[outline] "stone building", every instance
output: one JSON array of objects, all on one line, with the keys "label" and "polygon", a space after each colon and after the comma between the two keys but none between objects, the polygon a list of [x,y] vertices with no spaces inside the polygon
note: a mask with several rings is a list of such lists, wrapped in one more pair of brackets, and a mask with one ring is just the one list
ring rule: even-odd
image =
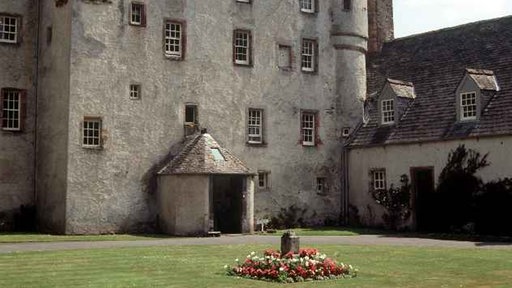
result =
[{"label": "stone building", "polygon": [[20,206],[37,207],[37,227],[42,231],[71,234],[149,231],[159,230],[158,172],[178,154],[186,136],[205,128],[224,147],[241,159],[254,175],[254,219],[267,218],[293,206],[307,209],[307,219],[312,224],[339,220],[346,212],[346,198],[342,196],[348,184],[344,180],[344,142],[360,121],[366,92],[366,54],[368,45],[376,53],[384,41],[392,38],[392,0],[291,0],[269,1],[232,0],[3,0],[0,4],[0,84],[2,90],[2,130],[0,134],[0,207],[2,223],[13,223],[22,216]]},{"label": "stone building", "polygon": [[478,175],[485,182],[512,177],[512,112],[512,17],[504,17],[421,34],[394,40],[384,43],[381,53],[370,56],[368,62],[368,98],[366,102],[365,120],[354,134],[348,146],[348,176],[350,187],[348,197],[354,213],[353,218],[368,226],[382,225],[383,210],[371,197],[369,190],[388,188],[392,185],[398,186],[401,175],[407,175],[412,185],[412,216],[407,224],[410,228],[426,229],[439,204],[430,201],[439,176],[446,164],[449,153],[462,144],[467,148],[478,151],[483,155],[488,153],[489,166],[481,170]]}]

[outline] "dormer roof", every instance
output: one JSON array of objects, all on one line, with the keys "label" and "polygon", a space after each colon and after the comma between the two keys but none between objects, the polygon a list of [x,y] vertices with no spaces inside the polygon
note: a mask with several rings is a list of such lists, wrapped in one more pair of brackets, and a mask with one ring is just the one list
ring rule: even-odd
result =
[{"label": "dormer roof", "polygon": [[476,69],[466,68],[467,75],[474,80],[478,87],[482,90],[495,91],[499,91],[499,86],[495,75],[493,71],[492,70]]},{"label": "dormer roof", "polygon": [[[387,145],[405,143],[416,143],[475,137],[482,137],[512,134],[512,73],[512,16],[464,25],[393,40],[385,43],[381,53],[369,56],[367,64],[368,70],[368,95],[378,93],[391,78],[414,83],[414,90],[416,97],[400,120],[399,125],[385,127],[379,124],[380,118],[375,99],[368,99],[367,121],[354,132],[350,147],[374,145]],[[457,108],[456,93],[463,75],[476,83],[487,101],[483,101],[481,114],[477,121],[460,123],[457,119]]]},{"label": "dormer roof", "polygon": [[416,95],[414,90],[414,86],[412,82],[409,82],[398,80],[388,78],[387,81],[389,84],[391,88],[397,97],[412,99],[416,98]]}]

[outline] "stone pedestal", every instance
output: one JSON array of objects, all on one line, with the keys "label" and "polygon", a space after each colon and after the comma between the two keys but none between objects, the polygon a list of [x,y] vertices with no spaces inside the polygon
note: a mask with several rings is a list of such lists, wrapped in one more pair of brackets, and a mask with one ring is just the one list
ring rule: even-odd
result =
[{"label": "stone pedestal", "polygon": [[287,231],[289,232],[285,232],[281,238],[281,256],[282,256],[290,252],[297,254],[299,253],[300,242],[299,239],[298,235],[297,237],[293,231]]}]

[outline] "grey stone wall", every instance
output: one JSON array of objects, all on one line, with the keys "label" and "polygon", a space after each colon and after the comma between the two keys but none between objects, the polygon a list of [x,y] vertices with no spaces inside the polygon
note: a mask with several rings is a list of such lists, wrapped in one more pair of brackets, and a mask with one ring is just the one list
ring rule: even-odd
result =
[{"label": "grey stone wall", "polygon": [[37,20],[37,8],[36,1],[30,0],[1,0],[0,5],[0,14],[8,14],[17,16],[20,22],[17,44],[0,43],[0,88],[13,88],[26,90],[26,117],[22,120],[24,124],[24,130],[15,132],[0,130],[0,213],[0,230],[13,228],[14,216],[20,213],[20,205],[32,206],[34,202],[34,145],[35,97]]},{"label": "grey stone wall", "polygon": [[[199,104],[199,124],[253,169],[271,171],[271,190],[255,191],[255,218],[270,216],[292,205],[308,208],[308,222],[319,223],[327,218],[337,219],[340,213],[341,185],[341,128],[359,120],[360,114],[347,107],[359,107],[359,99],[364,98],[364,53],[353,51],[337,53],[331,33],[336,17],[348,17],[340,14],[338,1],[319,1],[319,11],[312,15],[300,12],[298,1],[255,1],[250,5],[229,0],[212,1],[147,1],[147,28],[128,25],[129,1],[115,0],[108,4],[94,4],[74,0],[71,39],[71,53],[68,163],[67,178],[67,233],[100,233],[151,229],[156,220],[155,188],[151,180],[156,165],[167,156],[171,146],[183,138],[184,109],[186,101]],[[186,21],[186,55],[184,61],[172,61],[164,57],[162,47],[163,21],[167,18]],[[232,62],[232,41],[233,29],[251,29],[253,40],[253,65],[249,67],[234,66]],[[251,107],[264,109],[266,145],[257,147],[246,145],[246,110]],[[303,147],[300,143],[300,109],[318,111],[321,144],[315,147]],[[103,148],[98,150],[84,149],[81,145],[81,123],[84,116],[100,116],[103,122]],[[319,46],[319,71],[311,75],[300,71],[301,38],[317,39]],[[366,25],[366,0],[354,1],[358,16],[345,27],[347,32],[364,33]],[[292,71],[283,71],[277,68],[277,44],[292,45]],[[142,84],[142,100],[129,100],[129,83]],[[315,182],[317,177],[326,177],[329,187],[326,194],[317,195]],[[350,75],[344,85],[337,85],[339,72]]]},{"label": "grey stone wall", "polygon": [[394,31],[393,8],[393,0],[368,0],[368,7],[369,37],[370,39],[368,47],[369,53],[379,53],[381,50],[384,42],[394,39]]}]

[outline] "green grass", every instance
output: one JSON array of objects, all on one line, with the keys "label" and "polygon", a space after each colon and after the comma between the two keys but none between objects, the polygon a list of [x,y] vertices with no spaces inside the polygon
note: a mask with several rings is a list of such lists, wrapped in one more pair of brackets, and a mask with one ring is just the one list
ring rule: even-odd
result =
[{"label": "green grass", "polygon": [[0,254],[0,287],[224,287],[390,287],[509,287],[512,282],[512,250],[482,249],[419,248],[405,247],[363,246],[317,246],[321,251],[338,260],[356,266],[360,271],[358,277],[353,279],[284,285],[225,276],[222,267],[226,264],[233,264],[235,258],[243,258],[252,251],[260,252],[269,246],[262,245],[250,245],[212,246],[182,246],[106,249],[48,252],[36,252]]},{"label": "green grass", "polygon": [[161,235],[129,235],[125,234],[121,235],[52,235],[33,233],[0,233],[0,243],[14,243],[37,242],[50,242],[73,241],[126,241],[145,240],[149,240],[161,238],[168,238],[171,236]]}]

